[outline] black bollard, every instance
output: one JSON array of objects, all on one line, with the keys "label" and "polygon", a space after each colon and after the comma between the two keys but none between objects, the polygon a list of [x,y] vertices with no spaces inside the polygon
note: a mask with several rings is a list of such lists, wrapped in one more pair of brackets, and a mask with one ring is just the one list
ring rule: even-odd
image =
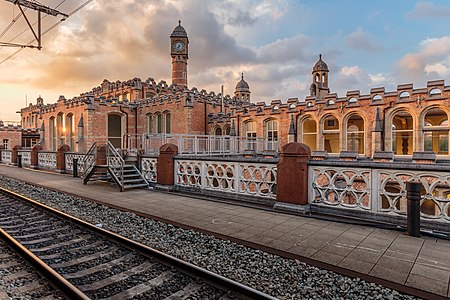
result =
[{"label": "black bollard", "polygon": [[20,168],[22,168],[22,155],[17,155],[17,166]]},{"label": "black bollard", "polygon": [[73,158],[73,177],[78,177],[78,158]]},{"label": "black bollard", "polygon": [[408,235],[416,237],[420,237],[420,205],[422,184],[419,182],[407,182],[406,186],[407,190],[407,231]]}]

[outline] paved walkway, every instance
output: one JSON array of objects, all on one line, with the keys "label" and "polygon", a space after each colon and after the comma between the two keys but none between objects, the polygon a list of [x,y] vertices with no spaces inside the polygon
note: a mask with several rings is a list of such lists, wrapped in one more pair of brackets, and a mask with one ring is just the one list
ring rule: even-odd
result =
[{"label": "paved walkway", "polygon": [[143,190],[131,190],[121,193],[116,187],[109,184],[96,183],[82,184],[81,180],[69,176],[0,165],[0,175],[8,176],[100,201],[173,221],[206,230],[230,236],[345,268],[430,292],[443,296],[450,297],[449,283],[450,275],[450,241],[430,237],[414,238],[397,231],[393,231],[320,220],[228,204],[186,197],[179,195]]}]

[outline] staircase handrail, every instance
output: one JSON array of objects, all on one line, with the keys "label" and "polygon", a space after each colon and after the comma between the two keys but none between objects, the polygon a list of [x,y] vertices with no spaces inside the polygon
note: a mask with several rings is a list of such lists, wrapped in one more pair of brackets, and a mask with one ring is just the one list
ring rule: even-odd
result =
[{"label": "staircase handrail", "polygon": [[107,143],[108,145],[107,157],[106,162],[107,160],[107,166],[110,167],[110,157],[114,157],[119,163],[121,172],[121,176],[120,181],[122,186],[124,182],[124,169],[125,161],[112,144],[111,144],[109,140]]},{"label": "staircase handrail", "polygon": [[[82,159],[83,171],[83,177],[87,174],[88,174],[90,169],[96,164],[97,156],[97,148],[96,143],[95,141],[87,152],[83,157]],[[91,161],[89,159],[89,157],[92,156],[95,158]]]}]

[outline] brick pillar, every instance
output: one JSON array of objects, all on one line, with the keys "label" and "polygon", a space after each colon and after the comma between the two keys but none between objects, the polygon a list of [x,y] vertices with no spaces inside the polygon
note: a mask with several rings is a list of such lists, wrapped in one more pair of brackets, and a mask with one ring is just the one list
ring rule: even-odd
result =
[{"label": "brick pillar", "polygon": [[0,163],[2,160],[2,151],[4,148],[4,146],[2,145],[0,145]]},{"label": "brick pillar", "polygon": [[160,154],[157,160],[157,183],[163,185],[174,185],[174,158],[178,153],[178,148],[176,145],[168,143],[160,147]]},{"label": "brick pillar", "polygon": [[31,153],[31,165],[30,167],[34,169],[38,169],[38,153],[43,150],[43,146],[41,144],[37,144],[32,148]]},{"label": "brick pillar", "polygon": [[12,150],[11,162],[13,165],[17,165],[18,163],[18,151],[23,148],[22,147],[18,145],[17,145],[13,147]]},{"label": "brick pillar", "polygon": [[57,150],[56,161],[56,166],[57,172],[63,173],[65,170],[65,153],[69,151],[70,151],[70,146],[63,144],[64,145],[60,145]]},{"label": "brick pillar", "polygon": [[307,145],[297,142],[293,142],[283,146],[281,150],[281,156],[280,161],[277,166],[277,201],[287,203],[304,205],[308,204],[308,169],[307,162],[311,155],[311,150]]}]

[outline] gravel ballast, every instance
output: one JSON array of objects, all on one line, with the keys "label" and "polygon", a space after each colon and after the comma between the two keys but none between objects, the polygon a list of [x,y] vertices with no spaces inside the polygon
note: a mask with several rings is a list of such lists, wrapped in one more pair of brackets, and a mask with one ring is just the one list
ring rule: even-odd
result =
[{"label": "gravel ballast", "polygon": [[132,213],[125,212],[69,195],[20,182],[0,175],[0,186],[16,192],[71,215],[119,234],[209,270],[257,289],[280,299],[415,299],[415,298],[384,287],[355,278],[340,275],[334,272],[318,268],[296,260],[286,259],[263,251],[257,250],[191,230],[182,229],[169,224],[138,216]]}]

